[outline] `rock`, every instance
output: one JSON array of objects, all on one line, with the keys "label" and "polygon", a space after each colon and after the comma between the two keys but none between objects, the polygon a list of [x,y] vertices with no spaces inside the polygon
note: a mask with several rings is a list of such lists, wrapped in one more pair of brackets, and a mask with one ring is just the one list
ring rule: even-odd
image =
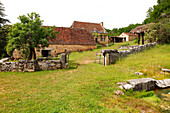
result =
[{"label": "rock", "polygon": [[163,80],[156,80],[156,85],[160,88],[165,88],[170,87],[170,79],[165,79]]},{"label": "rock", "polygon": [[162,69],[163,72],[169,72],[170,74],[170,69]]},{"label": "rock", "polygon": [[143,73],[141,72],[135,72],[135,75],[143,75]]},{"label": "rock", "polygon": [[118,51],[114,49],[112,50],[101,50],[101,53],[118,53]]},{"label": "rock", "polygon": [[124,95],[124,92],[120,90],[118,90],[113,92],[117,95]]},{"label": "rock", "polygon": [[119,85],[124,85],[128,83],[126,82],[119,82],[115,84]]},{"label": "rock", "polygon": [[9,58],[4,58],[0,60],[0,64],[1,63],[9,61]]},{"label": "rock", "polygon": [[141,79],[134,79],[128,80],[131,85],[134,86],[133,89],[135,91],[140,91],[144,90],[148,91],[152,90],[156,88],[156,80],[155,80],[151,78],[143,78]]},{"label": "rock", "polygon": [[126,90],[128,90],[134,88],[134,86],[130,84],[126,84],[121,86]]}]

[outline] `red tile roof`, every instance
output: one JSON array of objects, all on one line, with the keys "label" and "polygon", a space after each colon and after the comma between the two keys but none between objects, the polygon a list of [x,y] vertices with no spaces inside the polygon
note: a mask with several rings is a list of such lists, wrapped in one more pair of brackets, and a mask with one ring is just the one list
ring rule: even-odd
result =
[{"label": "red tile roof", "polygon": [[82,29],[67,28],[65,27],[55,27],[54,31],[58,31],[59,33],[60,34],[56,34],[56,38],[52,40],[49,41],[49,44],[56,44],[71,45],[96,45],[96,42],[94,41],[94,37],[89,31]]},{"label": "red tile roof", "polygon": [[71,24],[71,28],[76,28],[85,29],[91,32],[96,32],[97,31],[99,33],[107,33],[103,26],[99,23],[94,23],[84,22],[74,21],[72,25]]}]

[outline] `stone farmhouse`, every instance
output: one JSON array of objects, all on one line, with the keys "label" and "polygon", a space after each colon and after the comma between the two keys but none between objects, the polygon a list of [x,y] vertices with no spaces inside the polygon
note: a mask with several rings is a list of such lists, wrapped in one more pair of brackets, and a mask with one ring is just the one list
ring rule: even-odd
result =
[{"label": "stone farmhouse", "polygon": [[99,23],[94,23],[84,22],[74,21],[71,26],[71,28],[75,28],[84,29],[89,31],[93,34],[95,42],[101,44],[103,44],[107,46],[108,44],[108,40],[109,42],[108,38],[108,34],[103,26],[103,22]]},{"label": "stone farmhouse", "polygon": [[123,33],[118,36],[120,37],[124,37],[125,40],[122,41],[131,41],[135,39],[137,39],[138,36],[135,34],[127,33],[123,32]]},{"label": "stone farmhouse", "polygon": [[[52,57],[56,56],[60,53],[65,52],[65,50],[70,51],[68,52],[79,51],[91,50],[97,48],[97,45],[95,41],[94,40],[94,36],[88,31],[84,29],[67,28],[65,27],[55,27],[54,31],[58,31],[59,33],[60,34],[56,34],[56,38],[52,40],[49,40],[49,47],[45,47],[40,49],[40,51],[36,51],[36,57],[42,56],[45,57]],[[21,56],[17,50],[16,49],[13,53],[13,57],[16,58],[21,58]]]}]

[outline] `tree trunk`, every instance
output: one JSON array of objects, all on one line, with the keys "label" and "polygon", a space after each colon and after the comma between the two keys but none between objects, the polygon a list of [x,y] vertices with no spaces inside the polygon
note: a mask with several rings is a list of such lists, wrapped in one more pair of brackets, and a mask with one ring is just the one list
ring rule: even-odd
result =
[{"label": "tree trunk", "polygon": [[30,49],[30,51],[28,59],[29,60],[33,59],[32,58],[33,49],[32,48],[28,48]]},{"label": "tree trunk", "polygon": [[33,50],[34,60],[36,60],[36,56],[35,49],[34,47]]}]

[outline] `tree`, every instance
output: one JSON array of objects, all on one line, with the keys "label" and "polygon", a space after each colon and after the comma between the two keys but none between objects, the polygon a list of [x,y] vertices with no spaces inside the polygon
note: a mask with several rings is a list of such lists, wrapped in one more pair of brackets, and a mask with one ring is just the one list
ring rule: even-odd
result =
[{"label": "tree", "polygon": [[55,26],[51,27],[42,27],[42,22],[43,22],[40,18],[39,14],[33,13],[30,14],[27,14],[27,16],[23,15],[18,17],[18,18],[20,21],[20,23],[17,23],[12,26],[12,30],[9,32],[9,36],[8,37],[9,41],[7,45],[7,53],[11,55],[12,51],[13,53],[14,49],[16,49],[21,51],[24,58],[29,60],[33,57],[35,61],[36,59],[36,55],[35,48],[39,50],[40,48],[44,47],[48,47],[49,45],[48,40],[52,40],[56,36],[56,32],[53,31]]},{"label": "tree", "polygon": [[0,58],[7,57],[8,56],[5,48],[6,48],[7,44],[7,38],[9,31],[11,27],[11,25],[5,25],[1,27],[0,28],[0,35],[1,33],[0,38]]},{"label": "tree", "polygon": [[147,12],[147,17],[144,21],[143,23],[146,24],[153,22],[160,22],[158,21],[162,19],[166,16],[169,16],[170,12],[170,0],[158,0],[157,3],[158,1],[158,5],[154,5],[153,8],[149,8],[149,10]]},{"label": "tree", "polygon": [[0,1],[0,26],[1,28],[3,24],[4,25],[7,21],[8,22],[10,21],[7,19],[2,18],[6,16],[4,12],[5,10],[2,3]]},{"label": "tree", "polygon": [[153,24],[150,26],[148,31],[146,32],[145,37],[149,42],[157,41],[159,43],[170,43],[170,19],[168,18],[164,18],[166,19],[163,19],[157,23]]}]

